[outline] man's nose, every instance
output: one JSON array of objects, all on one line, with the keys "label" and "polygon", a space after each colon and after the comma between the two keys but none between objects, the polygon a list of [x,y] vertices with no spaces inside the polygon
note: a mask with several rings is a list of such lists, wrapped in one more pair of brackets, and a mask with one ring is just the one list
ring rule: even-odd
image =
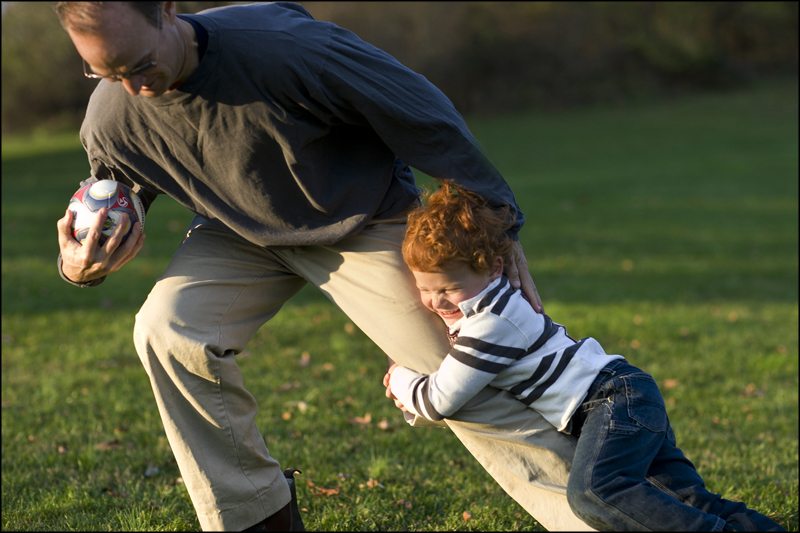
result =
[{"label": "man's nose", "polygon": [[137,96],[140,92],[143,85],[142,80],[140,76],[133,76],[129,78],[122,78],[121,82],[126,91],[133,96]]}]

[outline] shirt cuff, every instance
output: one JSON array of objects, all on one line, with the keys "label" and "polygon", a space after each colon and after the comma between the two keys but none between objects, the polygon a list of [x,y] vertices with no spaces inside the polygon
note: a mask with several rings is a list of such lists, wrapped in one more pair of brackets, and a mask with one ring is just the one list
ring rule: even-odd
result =
[{"label": "shirt cuff", "polygon": [[390,377],[390,388],[392,393],[407,409],[415,414],[419,414],[413,407],[413,394],[412,385],[413,381],[423,376],[423,375],[405,367],[399,366],[394,368]]}]

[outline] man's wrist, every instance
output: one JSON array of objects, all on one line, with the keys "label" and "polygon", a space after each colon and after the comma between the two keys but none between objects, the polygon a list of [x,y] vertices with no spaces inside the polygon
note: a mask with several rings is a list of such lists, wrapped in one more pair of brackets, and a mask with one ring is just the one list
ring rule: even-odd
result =
[{"label": "man's wrist", "polygon": [[70,279],[64,274],[63,269],[63,263],[62,258],[60,253],[57,259],[57,269],[60,276],[63,280],[72,285],[78,287],[83,288],[96,286],[100,284],[104,281],[106,277],[104,275],[103,277],[85,282],[76,282]]}]

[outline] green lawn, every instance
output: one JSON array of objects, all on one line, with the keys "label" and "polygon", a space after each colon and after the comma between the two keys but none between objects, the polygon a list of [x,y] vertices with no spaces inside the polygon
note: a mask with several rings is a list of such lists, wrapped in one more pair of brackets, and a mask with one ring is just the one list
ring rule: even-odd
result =
[{"label": "green lawn", "polygon": [[[798,530],[798,119],[797,83],[772,83],[732,93],[698,95],[654,103],[471,120],[472,127],[489,155],[510,182],[528,219],[520,237],[548,313],[577,337],[590,336],[652,373],[661,384],[680,445],[701,471],[710,489],[771,515],[790,530]],[[199,527],[161,426],[149,386],[131,342],[133,316],[181,238],[191,216],[166,198],[158,201],[147,217],[147,243],[139,257],[97,289],[77,289],[61,281],[54,268],[57,251],[55,223],[88,167],[75,134],[60,137],[4,140],[2,154],[2,526],[3,530],[190,530]],[[241,361],[247,384],[260,402],[259,425],[273,454],[286,466],[299,466],[299,498],[308,530],[543,530],[498,487],[447,430],[409,429],[382,394],[383,356],[342,314],[317,293],[305,289],[256,337]]]}]

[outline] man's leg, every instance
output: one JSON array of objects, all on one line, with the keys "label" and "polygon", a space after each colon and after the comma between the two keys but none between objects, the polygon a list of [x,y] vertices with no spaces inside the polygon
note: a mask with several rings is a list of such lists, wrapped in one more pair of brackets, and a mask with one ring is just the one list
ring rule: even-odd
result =
[{"label": "man's leg", "polygon": [[[300,274],[310,282],[320,287],[378,347],[397,363],[428,373],[436,370],[449,347],[442,321],[422,306],[411,275],[403,263],[399,248],[406,225],[385,223],[368,226],[361,234],[330,247],[292,249],[281,255]],[[501,486],[510,495],[545,527],[551,530],[591,530],[570,510],[565,493],[569,467],[576,440],[558,432],[540,416],[504,391],[488,388],[456,414],[456,420],[448,420],[447,424],[473,455]]]},{"label": "man's leg", "polygon": [[278,463],[271,456],[254,422],[258,404],[245,387],[235,358],[259,327],[276,313],[283,303],[304,286],[304,281],[286,270],[269,251],[251,245],[229,232],[201,226],[193,230],[176,253],[165,273],[156,284],[136,317],[134,336],[136,348],[149,376],[167,436],[203,530],[241,530],[265,519],[285,507],[290,500],[289,487]]},{"label": "man's leg", "polygon": [[447,425],[502,488],[543,526],[550,531],[594,531],[576,516],[569,506],[566,496],[566,486],[576,440],[572,437],[559,432],[535,411],[528,408],[507,392],[496,389],[487,388],[456,414],[457,420],[449,420]]}]

